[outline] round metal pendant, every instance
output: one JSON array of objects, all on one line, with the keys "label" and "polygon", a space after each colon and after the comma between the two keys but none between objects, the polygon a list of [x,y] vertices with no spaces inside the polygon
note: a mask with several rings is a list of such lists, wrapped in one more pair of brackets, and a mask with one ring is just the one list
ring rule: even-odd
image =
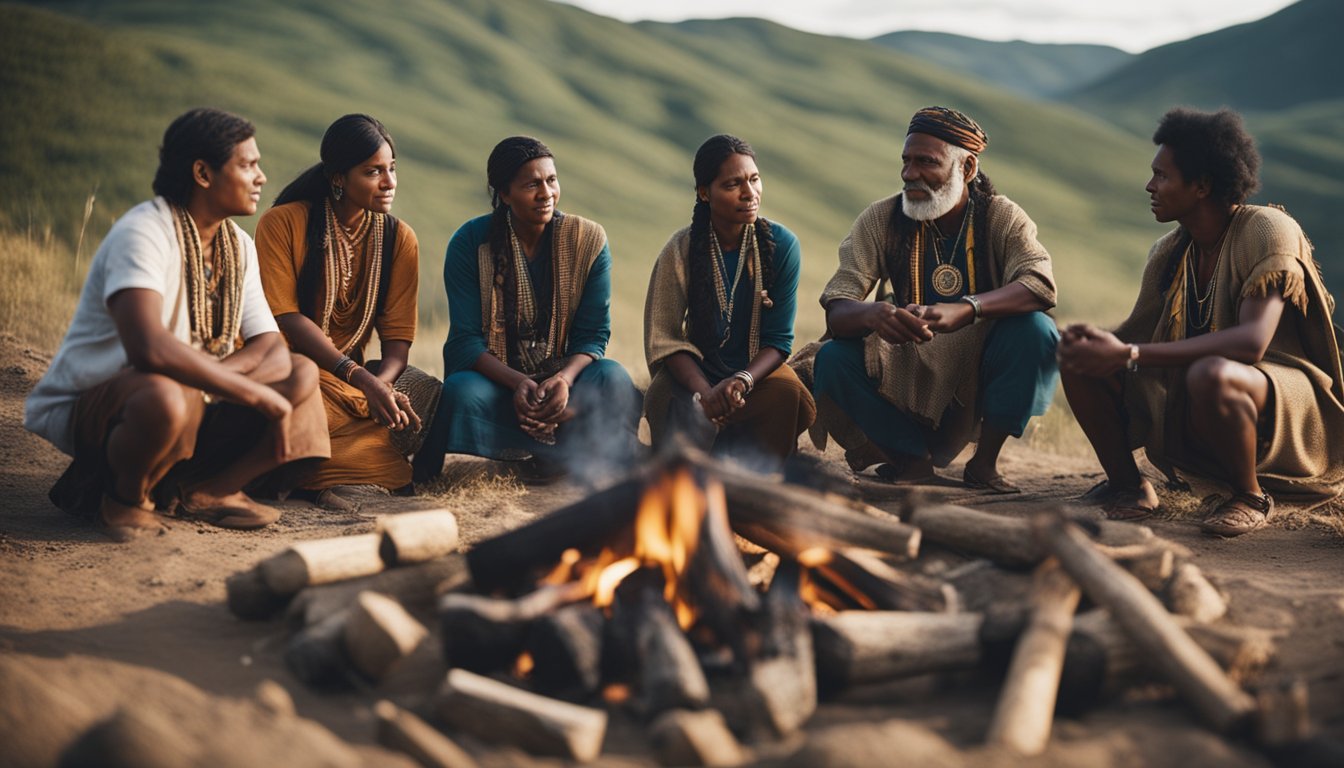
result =
[{"label": "round metal pendant", "polygon": [[934,269],[931,280],[933,289],[940,295],[946,297],[955,295],[960,292],[963,280],[960,270],[948,264],[941,264]]}]

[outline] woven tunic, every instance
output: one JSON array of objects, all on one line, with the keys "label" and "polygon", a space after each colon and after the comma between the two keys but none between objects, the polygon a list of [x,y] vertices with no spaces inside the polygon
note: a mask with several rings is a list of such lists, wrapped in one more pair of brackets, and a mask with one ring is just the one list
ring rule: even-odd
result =
[{"label": "woven tunic", "polygon": [[[1312,254],[1312,247],[1294,218],[1276,208],[1242,205],[1235,211],[1223,243],[1214,296],[1213,326],[1224,329],[1237,325],[1242,299],[1280,292],[1285,300],[1284,312],[1264,358],[1254,366],[1266,375],[1272,387],[1272,430],[1257,459],[1257,473],[1268,490],[1284,498],[1315,502],[1335,497],[1344,483],[1344,385],[1338,343],[1331,317],[1335,302],[1325,288]],[[1125,379],[1131,446],[1144,447],[1150,460],[1163,469],[1174,466],[1202,475],[1222,475],[1219,467],[1188,444],[1184,419],[1167,419],[1165,415],[1186,413],[1185,367],[1141,369]],[[1171,341],[1174,292],[1161,286],[1171,257],[1184,239],[1179,228],[1158,240],[1151,250],[1136,303],[1128,319],[1115,332],[1126,343]]]},{"label": "woven tunic", "polygon": [[[311,489],[344,484],[372,484],[395,490],[411,482],[411,468],[405,457],[393,446],[389,431],[371,418],[365,393],[323,369],[319,376],[332,444],[332,456],[307,483]],[[256,237],[262,281],[271,310],[277,316],[299,312],[298,279],[308,253],[306,234],[310,204],[294,201],[268,210],[258,222]],[[355,341],[348,354],[363,364],[364,351],[376,328],[380,341],[414,341],[417,319],[418,267],[418,241],[412,228],[399,220],[388,288],[382,308],[362,338]],[[337,307],[328,330],[332,342],[340,349],[352,340],[364,311],[368,258],[382,258],[382,253],[368,253],[361,243],[355,248],[354,275],[345,295],[335,297]],[[316,306],[324,306],[326,285],[318,291]],[[427,420],[431,414],[417,414]]]}]

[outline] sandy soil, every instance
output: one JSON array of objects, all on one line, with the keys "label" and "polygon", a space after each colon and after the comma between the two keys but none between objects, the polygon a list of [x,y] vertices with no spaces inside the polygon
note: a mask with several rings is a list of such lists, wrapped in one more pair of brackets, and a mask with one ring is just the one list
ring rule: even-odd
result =
[{"label": "sandy soil", "polygon": [[[44,494],[66,463],[62,454],[22,429],[22,401],[50,359],[8,335],[0,340],[0,488],[0,733],[27,718],[46,722],[41,706],[56,707],[65,722],[27,753],[7,753],[48,762],[79,731],[121,707],[173,715],[180,731],[235,729],[234,738],[251,739],[273,759],[292,762],[275,723],[294,721],[333,754],[359,762],[390,759],[373,745],[372,703],[381,695],[411,697],[404,691],[310,692],[288,673],[281,659],[285,634],[280,622],[247,623],[236,620],[224,606],[225,578],[298,540],[371,531],[373,514],[397,502],[372,503],[354,513],[333,513],[299,503],[286,504],[283,520],[262,532],[239,533],[178,521],[167,535],[127,545],[113,544],[95,527],[51,508]],[[1309,683],[1313,719],[1322,734],[1344,741],[1344,540],[1336,517],[1287,513],[1264,531],[1231,542],[1202,536],[1188,521],[1196,505],[1188,495],[1170,495],[1168,516],[1148,523],[1160,535],[1190,548],[1197,563],[1231,599],[1227,622],[1277,631],[1279,654],[1258,683],[1300,677]],[[780,762],[801,745],[794,764],[888,764],[897,744],[920,764],[1017,764],[1012,758],[979,748],[998,690],[992,681],[919,681],[853,693],[823,704],[802,739],[760,751],[762,760]],[[1185,706],[1150,687],[1058,724],[1046,763],[1107,765],[1266,764],[1268,760],[1239,739],[1221,740],[1200,727]],[[478,541],[582,496],[582,490],[563,484],[539,488],[487,477],[485,462],[463,462],[430,499],[456,511],[466,543]],[[969,493],[952,480],[927,490],[952,502],[1017,516],[1074,497],[1095,482],[1100,472],[1091,456],[1057,456],[1010,445],[1002,468],[1028,491],[1014,498]],[[601,762],[610,765],[650,764],[636,723],[616,717]],[[486,765],[548,764],[512,750],[492,749],[465,739],[463,743]],[[50,696],[18,702],[14,680],[37,681]],[[288,692],[298,717],[265,714],[283,710],[268,679]],[[420,691],[434,689],[436,679],[425,679]],[[943,472],[959,478],[959,464]]]}]

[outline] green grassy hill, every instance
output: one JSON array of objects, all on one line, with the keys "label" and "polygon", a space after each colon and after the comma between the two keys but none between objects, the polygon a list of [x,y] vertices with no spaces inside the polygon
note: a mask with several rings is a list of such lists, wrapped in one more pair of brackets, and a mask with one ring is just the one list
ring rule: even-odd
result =
[{"label": "green grassy hill", "polygon": [[1097,80],[1131,60],[1132,54],[1111,46],[1079,44],[1040,44],[1021,41],[997,42],[948,33],[909,30],[890,33],[873,38],[871,42],[927,60],[950,71],[968,74],[1028,96],[1049,97],[1070,91]]},{"label": "green grassy hill", "polygon": [[1227,105],[1242,112],[1263,156],[1261,191],[1251,201],[1282,203],[1301,223],[1313,241],[1328,284],[1337,295],[1344,290],[1344,231],[1337,210],[1344,193],[1344,84],[1337,61],[1338,31],[1344,27],[1344,4],[1334,0],[1303,0],[1264,19],[1150,50],[1110,75],[1068,97],[1069,102],[1134,131],[1138,136],[1150,136],[1162,111],[1179,103],[1209,109]]},{"label": "green grassy hill", "polygon": [[1144,141],[1068,107],[1034,103],[921,60],[865,42],[812,35],[757,21],[630,25],[543,0],[407,0],[396,4],[299,2],[56,2],[36,7],[0,5],[0,80],[10,117],[0,139],[0,219],[14,225],[37,218],[73,242],[85,199],[95,186],[99,196],[90,233],[95,241],[125,208],[149,195],[157,143],[169,119],[188,107],[209,103],[247,115],[256,122],[271,194],[316,158],[321,132],[344,112],[365,111],[382,118],[398,141],[401,175],[396,212],[416,229],[422,244],[422,331],[413,356],[434,371],[447,312],[440,278],[443,248],[458,223],[486,210],[484,159],[498,138],[521,131],[543,137],[557,153],[566,210],[592,217],[606,225],[617,261],[612,355],[642,372],[641,316],[649,266],[669,234],[690,220],[692,152],[705,136],[727,130],[756,145],[766,185],[764,212],[798,232],[806,255],[798,328],[800,339],[818,335],[824,322],[814,299],[835,265],[835,247],[864,205],[897,189],[900,146],[910,112],[931,102],[957,105],[982,121],[992,138],[982,165],[1002,191],[1028,208],[1055,258],[1064,316],[1117,320],[1127,310],[1148,243],[1163,230],[1148,217],[1142,191],[1150,151]]}]

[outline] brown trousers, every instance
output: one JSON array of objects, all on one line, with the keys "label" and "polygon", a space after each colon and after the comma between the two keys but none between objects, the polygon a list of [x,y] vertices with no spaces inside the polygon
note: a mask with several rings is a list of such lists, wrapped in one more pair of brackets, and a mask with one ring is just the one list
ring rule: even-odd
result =
[{"label": "brown trousers", "polygon": [[[175,504],[179,488],[197,483],[229,466],[263,440],[275,440],[275,425],[254,409],[228,402],[206,404],[200,390],[178,384],[188,405],[188,423],[173,447],[176,460],[162,476],[146,478],[157,507],[170,511]],[[67,512],[97,516],[102,495],[113,487],[112,471],[107,462],[106,445],[110,432],[121,420],[126,400],[150,381],[150,377],[166,378],[126,368],[110,379],[84,392],[76,403],[74,422],[76,449],[70,465],[48,494],[54,504]],[[292,404],[294,408],[288,426],[288,455],[276,458],[276,466],[248,484],[247,491],[268,497],[294,489],[313,471],[318,463],[331,455],[321,394],[316,388],[305,398]]]},{"label": "brown trousers", "polygon": [[677,383],[666,366],[655,376],[645,396],[645,409],[655,449],[674,434],[683,434],[699,447],[725,454],[746,457],[753,453],[781,461],[796,451],[798,436],[812,424],[816,416],[816,407],[811,395],[790,366],[781,364],[773,373],[757,383],[746,399],[746,405],[733,413],[722,428],[717,427],[704,416],[699,404],[693,401],[691,392]]}]

